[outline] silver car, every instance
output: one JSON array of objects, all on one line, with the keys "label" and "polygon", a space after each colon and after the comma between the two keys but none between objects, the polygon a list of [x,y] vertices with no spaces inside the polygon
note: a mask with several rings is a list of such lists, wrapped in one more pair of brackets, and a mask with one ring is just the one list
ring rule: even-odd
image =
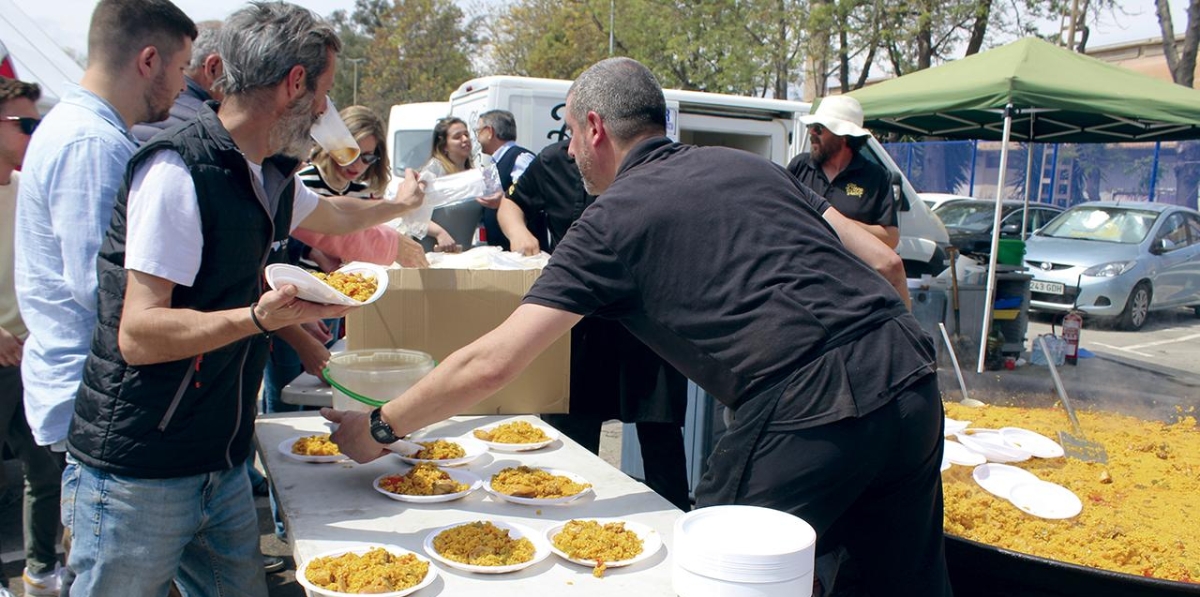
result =
[{"label": "silver car", "polygon": [[1192,306],[1200,317],[1200,212],[1180,206],[1139,202],[1091,202],[1078,205],[1061,214],[1027,240],[1025,264],[1034,278],[1031,284],[1031,307],[1038,310],[1066,312],[1076,307],[1088,315],[1115,318],[1122,329],[1137,330],[1143,326],[1150,311],[1183,306]]}]

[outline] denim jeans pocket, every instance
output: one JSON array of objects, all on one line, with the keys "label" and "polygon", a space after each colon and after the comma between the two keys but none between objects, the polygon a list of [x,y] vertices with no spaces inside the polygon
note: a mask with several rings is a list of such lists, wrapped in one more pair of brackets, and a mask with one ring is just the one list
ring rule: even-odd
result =
[{"label": "denim jeans pocket", "polygon": [[78,462],[68,453],[66,457],[66,465],[63,472],[60,502],[61,508],[61,521],[65,529],[71,529],[74,516],[75,505],[81,470]]}]

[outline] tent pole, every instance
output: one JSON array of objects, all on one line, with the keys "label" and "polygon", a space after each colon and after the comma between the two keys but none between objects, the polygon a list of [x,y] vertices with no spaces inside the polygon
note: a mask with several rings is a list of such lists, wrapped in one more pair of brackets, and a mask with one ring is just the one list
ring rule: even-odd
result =
[{"label": "tent pole", "polygon": [[984,311],[982,326],[982,336],[980,341],[977,368],[977,373],[983,373],[992,316],[996,281],[996,273],[1002,209],[1002,198],[1004,190],[1005,178],[1013,112],[1013,104],[1007,104],[1004,110],[1004,120],[999,168],[994,214],[994,223],[992,231],[991,248],[987,273],[988,277],[985,296]]},{"label": "tent pole", "polygon": [[1028,215],[1028,209],[1030,201],[1031,182],[1031,178],[1033,162],[1034,144],[1033,142],[1035,122],[1037,114],[1035,112],[1030,114],[1030,122],[1029,133],[1026,144],[1027,150],[1026,179],[1025,184],[1024,205],[1022,214],[1021,235],[1021,241],[1027,240]]}]

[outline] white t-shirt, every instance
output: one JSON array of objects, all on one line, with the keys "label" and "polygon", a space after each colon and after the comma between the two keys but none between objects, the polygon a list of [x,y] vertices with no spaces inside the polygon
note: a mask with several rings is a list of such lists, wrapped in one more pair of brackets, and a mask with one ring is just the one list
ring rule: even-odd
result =
[{"label": "white t-shirt", "polygon": [[[154,154],[135,171],[127,203],[126,268],[169,280],[183,286],[192,287],[201,264],[203,241],[201,217],[193,179],[180,155],[175,150],[163,149]],[[320,197],[297,179],[293,182],[295,190],[291,225],[293,229],[317,208]],[[262,188],[262,166],[246,160],[257,185]]]}]

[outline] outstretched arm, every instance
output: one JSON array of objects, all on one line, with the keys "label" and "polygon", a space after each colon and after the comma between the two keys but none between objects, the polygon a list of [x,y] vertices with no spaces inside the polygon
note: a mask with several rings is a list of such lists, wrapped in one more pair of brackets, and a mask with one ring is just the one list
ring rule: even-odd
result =
[{"label": "outstretched arm", "polygon": [[[523,304],[499,326],[469,345],[453,353],[416,385],[383,407],[382,416],[399,437],[452,416],[483,400],[502,388],[516,377],[540,354],[581,319],[580,315],[539,305]],[[344,454],[359,462],[368,462],[384,454],[383,446],[370,437],[368,416],[364,413],[325,408],[320,412],[330,420],[341,424],[332,437]]]}]

